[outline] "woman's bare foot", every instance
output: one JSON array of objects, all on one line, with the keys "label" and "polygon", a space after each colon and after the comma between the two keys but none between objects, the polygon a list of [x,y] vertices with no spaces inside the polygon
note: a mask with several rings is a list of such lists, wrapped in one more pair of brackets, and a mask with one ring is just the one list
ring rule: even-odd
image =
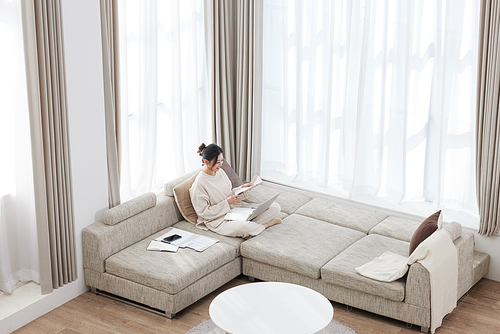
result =
[{"label": "woman's bare foot", "polygon": [[266,228],[268,228],[274,225],[280,224],[282,221],[282,220],[278,218],[275,218],[273,219],[269,222],[265,224],[262,225]]}]

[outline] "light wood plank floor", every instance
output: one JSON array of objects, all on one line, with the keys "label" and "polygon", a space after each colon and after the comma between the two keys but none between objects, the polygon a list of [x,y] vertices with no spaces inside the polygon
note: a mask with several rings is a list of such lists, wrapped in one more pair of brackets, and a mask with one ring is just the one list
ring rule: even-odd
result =
[{"label": "light wood plank floor", "polygon": [[[95,295],[89,292],[83,294],[21,328],[13,333],[20,334],[60,333],[69,334],[102,333],[137,333],[154,334],[163,333],[184,334],[193,327],[209,319],[208,309],[211,302],[218,294],[225,290],[238,285],[250,283],[245,276],[240,276],[214,292],[177,314],[176,318],[170,319],[161,316],[100,295]],[[435,333],[439,334],[469,334],[500,333],[500,282],[487,279],[482,279],[461,301],[453,312],[445,317],[443,324]],[[345,305],[333,303],[335,312],[333,319],[353,329],[359,334],[370,333],[409,334],[419,333],[420,327],[407,328],[405,323],[356,309],[348,312]]]}]

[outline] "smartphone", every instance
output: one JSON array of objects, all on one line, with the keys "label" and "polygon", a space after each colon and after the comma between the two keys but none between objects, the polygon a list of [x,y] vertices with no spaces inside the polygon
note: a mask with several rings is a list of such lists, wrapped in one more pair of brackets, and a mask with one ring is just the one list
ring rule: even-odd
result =
[{"label": "smartphone", "polygon": [[168,236],[162,239],[162,241],[168,243],[172,242],[181,238],[181,236],[176,234],[174,234],[169,236]]}]

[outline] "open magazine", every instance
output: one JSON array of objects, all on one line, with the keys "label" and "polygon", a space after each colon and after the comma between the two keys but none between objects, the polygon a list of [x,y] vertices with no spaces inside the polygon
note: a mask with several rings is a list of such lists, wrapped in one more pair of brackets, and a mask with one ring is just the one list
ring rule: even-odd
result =
[{"label": "open magazine", "polygon": [[[151,242],[150,249],[148,245],[148,250],[158,250],[153,246],[157,246],[156,242],[162,242],[175,247],[167,247],[170,249],[166,251],[178,251],[174,248],[190,248],[200,252],[206,249],[219,241],[218,239],[214,239],[209,237],[199,235],[186,231],[174,228],[169,231]],[[161,249],[161,251],[165,251],[167,249]],[[176,237],[174,238],[168,238],[170,237]],[[176,250],[169,250],[174,249]]]},{"label": "open magazine", "polygon": [[262,183],[262,179],[257,175],[255,175],[250,182],[251,183],[254,185],[250,187],[244,187],[241,186],[235,189],[235,195],[239,195],[252,189],[261,183]]}]

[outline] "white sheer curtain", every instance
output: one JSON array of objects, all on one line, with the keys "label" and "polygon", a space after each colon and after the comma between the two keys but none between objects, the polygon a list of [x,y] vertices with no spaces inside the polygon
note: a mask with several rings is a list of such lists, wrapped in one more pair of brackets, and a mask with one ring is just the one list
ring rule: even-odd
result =
[{"label": "white sheer curtain", "polygon": [[139,1],[132,0],[119,3],[121,113],[120,154],[121,177],[120,192],[122,202],[148,191],[158,191],[164,183],[189,171],[201,167],[201,161],[196,152],[199,145],[203,142],[210,143],[212,138],[211,114],[207,102],[207,88],[205,64],[204,33],[202,0]]},{"label": "white sheer curtain", "polygon": [[435,0],[297,1],[265,0],[264,19],[264,78],[262,174],[265,178],[372,204],[384,203],[394,209],[395,205],[412,206],[416,203],[424,204],[423,214],[439,208],[461,210],[477,216],[474,169],[474,146],[479,0]]},{"label": "white sheer curtain", "polygon": [[10,293],[18,282],[34,281],[39,283],[39,270],[37,244],[34,195],[32,168],[29,114],[27,95],[24,51],[23,46],[23,36],[21,20],[21,0],[8,1],[0,0],[0,45],[2,49],[0,53],[0,199],[0,290]]}]

